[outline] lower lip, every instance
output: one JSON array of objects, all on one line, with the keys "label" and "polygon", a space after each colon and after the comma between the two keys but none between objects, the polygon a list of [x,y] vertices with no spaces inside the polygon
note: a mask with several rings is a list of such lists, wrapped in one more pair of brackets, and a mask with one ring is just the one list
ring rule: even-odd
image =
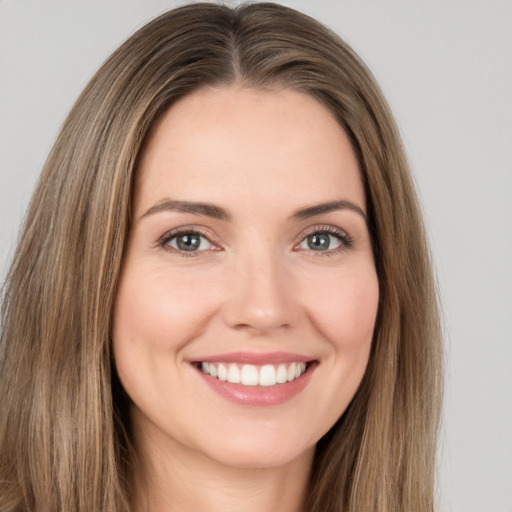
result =
[{"label": "lower lip", "polygon": [[207,385],[214,391],[226,399],[236,404],[254,407],[266,407],[280,405],[290,400],[304,389],[308,383],[316,366],[313,364],[309,364],[306,372],[296,379],[292,381],[272,386],[246,386],[223,381],[204,373],[200,369],[196,369],[199,374]]}]

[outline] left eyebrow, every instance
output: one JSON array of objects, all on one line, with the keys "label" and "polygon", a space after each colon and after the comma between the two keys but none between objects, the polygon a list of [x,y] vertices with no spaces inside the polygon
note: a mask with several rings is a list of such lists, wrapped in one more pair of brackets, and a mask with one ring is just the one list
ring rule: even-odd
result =
[{"label": "left eyebrow", "polygon": [[220,207],[210,203],[183,201],[179,201],[168,198],[161,201],[147,210],[141,217],[142,218],[158,213],[166,211],[173,211],[181,213],[188,213],[196,215],[202,215],[223,220],[229,220],[231,217],[227,211]]},{"label": "left eyebrow", "polygon": [[303,220],[318,215],[328,213],[335,211],[348,209],[355,212],[361,216],[362,216],[366,223],[368,222],[367,218],[361,207],[350,201],[346,200],[338,200],[302,208],[296,211],[292,214],[291,219],[296,220]]}]

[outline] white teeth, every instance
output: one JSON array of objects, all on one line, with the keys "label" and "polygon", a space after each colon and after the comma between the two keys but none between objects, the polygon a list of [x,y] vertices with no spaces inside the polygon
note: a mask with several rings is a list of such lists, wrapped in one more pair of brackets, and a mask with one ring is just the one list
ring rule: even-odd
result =
[{"label": "white teeth", "polygon": [[225,365],[223,364],[219,364],[218,369],[218,376],[219,380],[224,381],[226,381],[228,377],[228,371]]},{"label": "white teeth", "polygon": [[227,376],[227,380],[232,383],[240,383],[241,379],[240,371],[236,364],[230,364],[229,367]]},{"label": "white teeth", "polygon": [[295,376],[295,372],[296,364],[294,363],[292,363],[288,369],[287,372],[287,380],[290,381],[294,380]]},{"label": "white teeth", "polygon": [[260,386],[274,386],[276,383],[276,371],[273,365],[265,365],[260,369],[259,376],[259,382],[258,380]]},{"label": "white teeth", "polygon": [[254,386],[258,385],[259,376],[258,375],[258,369],[252,365],[247,364],[242,367],[241,373],[241,377],[240,381],[243,385],[248,386]]},{"label": "white teeth", "polygon": [[287,372],[286,368],[284,364],[280,364],[278,368],[276,374],[276,382],[279,383],[283,383],[287,382]]},{"label": "white teeth", "polygon": [[301,376],[306,370],[307,364],[302,362],[275,365],[269,364],[261,366],[257,366],[249,364],[244,364],[241,368],[235,363],[213,363],[203,362],[199,365],[203,373],[207,374],[222,381],[227,381],[234,384],[241,384],[245,386],[257,386],[268,387],[292,381]]}]

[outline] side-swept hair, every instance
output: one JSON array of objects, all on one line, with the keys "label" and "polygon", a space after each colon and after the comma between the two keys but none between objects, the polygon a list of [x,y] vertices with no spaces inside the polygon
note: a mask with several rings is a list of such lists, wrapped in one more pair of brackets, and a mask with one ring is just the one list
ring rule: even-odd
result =
[{"label": "side-swept hair", "polygon": [[308,94],[327,106],[351,139],[366,192],[368,217],[380,287],[379,309],[368,368],[355,398],[331,431],[318,443],[305,508],[308,512],[433,512],[434,462],[441,396],[441,350],[435,290],[421,216],[397,129],[390,112],[369,70],[345,43],[318,22],[291,9],[270,3],[246,4],[234,9],[210,3],[189,5],[164,13],[134,34],[107,60],[75,103],[46,162],[27,215],[3,293],[0,369],[0,509],[5,512],[54,512],[129,511],[132,451],[125,413],[125,397],[113,369],[110,338],[112,313],[130,221],[132,187],[140,148],[156,118],[178,99],[201,87],[230,85],[235,82],[254,88],[289,87]]}]

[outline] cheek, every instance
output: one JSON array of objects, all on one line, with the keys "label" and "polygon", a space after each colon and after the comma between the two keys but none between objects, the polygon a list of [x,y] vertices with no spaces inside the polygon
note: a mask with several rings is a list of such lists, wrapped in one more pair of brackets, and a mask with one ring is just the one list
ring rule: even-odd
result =
[{"label": "cheek", "polygon": [[160,272],[153,269],[142,269],[136,272],[127,272],[121,283],[116,302],[114,322],[115,338],[125,345],[140,345],[140,349],[164,351],[174,350],[186,342],[208,319],[215,309],[214,300],[211,292],[201,285],[202,281],[174,274],[171,279],[167,272]]},{"label": "cheek", "polygon": [[208,300],[213,295],[201,285],[203,281],[175,272],[171,276],[169,270],[165,266],[133,265],[128,261],[118,290],[114,312],[113,327],[113,350],[117,371],[124,388],[135,404],[149,417],[154,416],[154,411],[168,411],[167,397],[160,390],[169,388],[169,379],[171,374],[176,393],[183,398],[190,392],[181,385],[181,365],[177,364],[182,356],[181,348],[200,334],[214,311],[214,299]]},{"label": "cheek", "polygon": [[307,297],[308,303],[306,307],[315,326],[322,334],[337,349],[346,351],[368,349],[372,340],[379,300],[379,289],[377,277],[373,266],[363,271],[348,271],[317,281],[315,286],[310,286],[303,292],[303,296]]},{"label": "cheek", "polygon": [[324,341],[325,355],[324,368],[327,381],[321,381],[322,391],[316,394],[316,417],[323,418],[321,435],[328,431],[343,414],[353,398],[362,380],[368,364],[379,300],[379,289],[377,276],[372,266],[369,270],[360,273],[347,271],[317,281],[317,286],[312,286],[307,290],[303,290],[304,297],[308,297],[307,309],[311,323]]}]

